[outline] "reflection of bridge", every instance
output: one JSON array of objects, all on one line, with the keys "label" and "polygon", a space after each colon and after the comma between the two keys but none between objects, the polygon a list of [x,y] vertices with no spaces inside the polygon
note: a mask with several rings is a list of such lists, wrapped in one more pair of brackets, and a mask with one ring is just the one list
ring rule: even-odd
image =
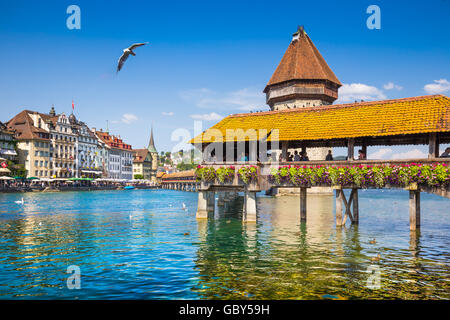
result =
[{"label": "reflection of bridge", "polygon": [[[392,160],[324,161],[292,162],[268,163],[252,163],[237,162],[233,164],[235,171],[234,179],[228,183],[221,183],[216,180],[212,182],[202,182],[199,188],[199,198],[198,203],[197,218],[207,218],[210,212],[214,212],[215,202],[215,193],[218,192],[219,196],[219,201],[226,201],[230,198],[230,194],[236,194],[236,192],[244,192],[244,204],[243,217],[245,221],[255,221],[257,212],[256,205],[256,193],[260,191],[267,190],[266,191],[278,188],[300,188],[300,217],[302,221],[306,221],[306,215],[307,189],[312,186],[301,187],[289,181],[281,184],[277,184],[269,179],[271,169],[286,165],[297,165],[337,167],[342,166],[355,166],[359,165],[386,166],[416,164],[429,165],[435,163],[443,163],[450,166],[450,158],[437,159]],[[335,191],[336,195],[336,226],[345,225],[347,219],[356,224],[359,223],[358,187],[354,185],[333,186],[329,184],[320,186],[332,187]],[[410,205],[410,230],[417,230],[420,226],[420,193],[424,192],[436,194],[445,197],[450,198],[450,186],[443,188],[422,186],[420,185],[412,184],[404,189],[409,191]],[[239,179],[238,174],[239,167],[254,165],[257,169],[257,177],[255,181],[246,185]],[[217,168],[231,165],[229,163],[225,164],[209,164],[205,163],[204,166]],[[351,189],[350,197],[347,199],[343,191],[345,189]],[[385,185],[383,188],[400,188],[397,186]]]},{"label": "reflection of bridge", "polygon": [[161,178],[161,187],[164,189],[178,190],[187,191],[197,191],[198,186],[199,182],[196,181],[195,170],[187,170],[189,171],[184,171],[168,174],[164,174]]}]

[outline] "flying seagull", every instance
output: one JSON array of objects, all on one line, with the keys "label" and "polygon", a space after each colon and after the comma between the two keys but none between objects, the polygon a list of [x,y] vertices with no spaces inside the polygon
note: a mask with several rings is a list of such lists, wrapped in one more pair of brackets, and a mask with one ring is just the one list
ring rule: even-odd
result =
[{"label": "flying seagull", "polygon": [[147,44],[149,43],[147,42],[143,43],[136,43],[127,48],[123,50],[123,54],[122,55],[119,59],[118,61],[117,72],[119,72],[122,68],[124,63],[127,59],[130,54],[134,56],[137,55],[132,50],[136,48]]}]

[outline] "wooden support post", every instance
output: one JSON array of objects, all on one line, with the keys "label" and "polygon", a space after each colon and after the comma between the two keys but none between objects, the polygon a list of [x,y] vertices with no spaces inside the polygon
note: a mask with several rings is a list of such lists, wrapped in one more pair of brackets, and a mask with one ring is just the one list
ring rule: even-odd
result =
[{"label": "wooden support post", "polygon": [[335,190],[336,196],[336,226],[341,226],[342,224],[342,206],[343,200],[342,202],[343,190],[341,189],[337,189]]},{"label": "wooden support post", "polygon": [[282,162],[286,162],[287,160],[287,153],[288,145],[288,141],[282,141]]},{"label": "wooden support post", "polygon": [[359,224],[359,208],[358,193],[358,189],[356,188],[352,189],[352,190],[354,194],[353,195],[352,205],[353,213],[353,219],[352,223],[357,224]]},{"label": "wooden support post", "polygon": [[416,190],[409,190],[409,200],[410,222],[410,229],[411,231],[415,230],[420,229],[420,191]]},{"label": "wooden support post", "polygon": [[306,222],[307,210],[307,189],[303,187],[301,188],[300,189],[300,221],[302,222]]},{"label": "wooden support post", "polygon": [[362,145],[361,149],[364,154],[364,155],[367,160],[367,145],[365,141],[362,143]]},{"label": "wooden support post", "polygon": [[354,159],[354,138],[349,138],[348,141],[347,146],[348,144],[348,161],[353,161]]},{"label": "wooden support post", "polygon": [[439,157],[439,143],[437,133],[430,133],[429,136],[429,147],[428,158],[430,159],[434,159]]}]

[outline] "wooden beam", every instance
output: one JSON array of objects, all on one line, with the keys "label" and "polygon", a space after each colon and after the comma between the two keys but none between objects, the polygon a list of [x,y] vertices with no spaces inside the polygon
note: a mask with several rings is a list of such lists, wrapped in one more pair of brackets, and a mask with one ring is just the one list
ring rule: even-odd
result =
[{"label": "wooden beam", "polygon": [[350,161],[354,160],[354,138],[349,138],[347,143],[348,149],[348,161]]},{"label": "wooden beam", "polygon": [[420,191],[416,190],[409,190],[409,200],[410,222],[410,230],[412,231],[416,230],[420,228]]},{"label": "wooden beam", "polygon": [[428,158],[430,159],[434,159],[439,157],[439,143],[437,133],[431,133],[430,132],[428,142],[429,140],[429,147]]},{"label": "wooden beam", "polygon": [[288,141],[282,141],[282,161],[285,162],[287,161],[287,153],[288,145]]},{"label": "wooden beam", "polygon": [[342,206],[343,200],[342,202],[343,190],[341,189],[337,189],[335,190],[336,196],[336,225],[337,227],[342,225]]},{"label": "wooden beam", "polygon": [[356,189],[353,189],[354,193],[353,197],[353,201],[352,205],[353,209],[353,219],[352,223],[357,224],[359,224],[359,208],[358,193],[358,189],[354,188]]},{"label": "wooden beam", "polygon": [[306,222],[306,218],[307,202],[307,189],[303,187],[301,188],[300,189],[300,218],[301,222]]}]

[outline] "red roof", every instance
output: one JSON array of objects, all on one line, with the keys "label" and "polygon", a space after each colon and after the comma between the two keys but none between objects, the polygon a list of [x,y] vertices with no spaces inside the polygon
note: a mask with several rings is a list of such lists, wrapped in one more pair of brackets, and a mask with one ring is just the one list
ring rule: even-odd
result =
[{"label": "red roof", "polygon": [[95,131],[95,132],[100,139],[105,143],[112,148],[126,150],[132,151],[132,146],[128,144],[124,143],[122,139],[113,135],[111,135],[107,132],[99,131]]},{"label": "red roof", "polygon": [[294,39],[290,44],[277,68],[268,83],[264,91],[266,91],[268,86],[292,80],[327,80],[335,83],[341,87],[341,84],[309,37],[305,32],[300,30],[298,33],[298,39]]}]

